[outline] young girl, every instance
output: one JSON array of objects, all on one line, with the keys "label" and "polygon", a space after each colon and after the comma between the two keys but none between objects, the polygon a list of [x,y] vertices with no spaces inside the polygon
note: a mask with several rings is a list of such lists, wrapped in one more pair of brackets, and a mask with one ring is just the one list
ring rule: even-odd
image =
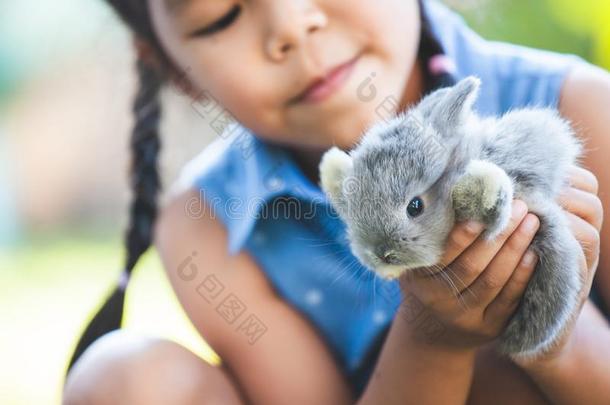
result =
[{"label": "young girl", "polygon": [[[71,361],[64,393],[65,403],[228,404],[472,404],[607,403],[610,392],[610,331],[602,310],[610,301],[610,256],[599,256],[600,246],[610,248],[609,232],[599,239],[603,213],[597,182],[605,203],[610,203],[610,172],[601,170],[610,151],[610,118],[602,111],[610,102],[610,76],[576,57],[486,41],[469,29],[459,17],[435,1],[399,0],[319,0],[315,1],[259,0],[114,0],[110,3],[134,32],[140,88],[134,106],[132,183],[135,195],[127,237],[127,264],[118,285],[84,334]],[[397,280],[383,280],[364,270],[349,251],[344,228],[318,186],[317,168],[322,153],[334,144],[348,151],[369,125],[415,103],[431,91],[474,73],[484,83],[476,107],[481,114],[498,114],[532,104],[554,107],[574,123],[589,150],[582,164],[592,171],[575,168],[560,202],[582,247],[582,304],[560,341],[551,351],[535,359],[514,362],[494,354],[494,341],[517,306],[537,259],[527,248],[540,224],[521,201],[515,201],[509,229],[490,245],[477,239],[482,227],[476,223],[457,224],[451,232],[441,264],[461,292],[458,297],[440,280],[408,274]],[[119,330],[125,289],[133,267],[154,238],[169,279],[192,323],[223,360],[220,366],[211,366],[186,349],[169,341],[138,336]],[[220,137],[185,168],[157,222],[156,198],[160,188],[156,165],[159,149],[160,87],[171,82],[192,97],[194,109],[209,116]],[[233,117],[239,124],[226,125]]]}]

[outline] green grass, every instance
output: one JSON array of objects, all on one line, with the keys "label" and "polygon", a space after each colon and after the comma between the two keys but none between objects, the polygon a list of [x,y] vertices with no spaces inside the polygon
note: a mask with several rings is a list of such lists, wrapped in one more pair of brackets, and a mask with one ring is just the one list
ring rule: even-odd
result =
[{"label": "green grass", "polygon": [[[124,254],[120,240],[90,238],[85,236],[63,236],[56,239],[38,238],[23,246],[0,252],[0,357],[2,364],[0,368],[0,401],[4,404],[48,404],[60,402],[64,371],[77,339],[83,327],[119,275]],[[164,337],[179,342],[207,360],[214,362],[219,359],[199,336],[182,310],[165,276],[156,251],[150,250],[139,262],[128,290],[124,327],[151,335]]]}]

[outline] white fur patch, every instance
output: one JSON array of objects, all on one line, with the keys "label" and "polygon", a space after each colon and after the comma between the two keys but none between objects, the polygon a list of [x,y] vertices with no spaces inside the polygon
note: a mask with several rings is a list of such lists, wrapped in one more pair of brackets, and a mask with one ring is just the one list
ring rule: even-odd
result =
[{"label": "white fur patch", "polygon": [[468,165],[466,169],[467,174],[484,182],[484,192],[482,201],[484,208],[489,209],[493,207],[496,203],[498,195],[501,189],[510,190],[513,188],[509,178],[504,171],[493,163],[481,160],[472,160]]},{"label": "white fur patch", "polygon": [[331,147],[323,156],[319,165],[321,188],[334,199],[341,197],[342,183],[347,173],[352,168],[352,159],[348,154],[336,147]]},{"label": "white fur patch", "polygon": [[397,278],[406,271],[405,266],[391,265],[384,265],[376,269],[377,274],[383,278],[387,280],[392,280]]}]

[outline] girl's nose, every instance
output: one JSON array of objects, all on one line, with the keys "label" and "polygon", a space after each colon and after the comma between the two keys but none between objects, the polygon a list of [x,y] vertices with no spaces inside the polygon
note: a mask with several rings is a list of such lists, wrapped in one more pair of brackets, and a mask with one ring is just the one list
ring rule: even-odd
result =
[{"label": "girl's nose", "polygon": [[288,52],[301,46],[307,39],[308,35],[327,25],[327,15],[312,1],[276,0],[267,2],[270,5],[267,11],[269,16],[267,25],[266,51],[271,59],[278,62],[283,60]]}]

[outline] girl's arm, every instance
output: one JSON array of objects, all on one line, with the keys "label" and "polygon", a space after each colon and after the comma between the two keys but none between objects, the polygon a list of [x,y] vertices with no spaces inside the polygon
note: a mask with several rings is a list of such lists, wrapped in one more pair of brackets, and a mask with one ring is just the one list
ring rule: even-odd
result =
[{"label": "girl's arm", "polygon": [[[408,318],[398,314],[394,320],[375,369],[361,398],[357,403],[358,405],[379,404],[432,404],[465,404],[468,396],[474,370],[475,350],[439,350],[436,346],[424,344],[412,337],[413,326],[408,322]],[[408,312],[413,310],[408,308],[402,308],[398,311]]]},{"label": "girl's arm", "polygon": [[[597,176],[597,182],[592,181],[592,194],[571,195],[563,202],[576,216],[572,217],[573,228],[585,242],[589,267],[594,274],[597,264],[596,252],[601,252],[595,282],[606,307],[610,309],[610,225],[598,232],[604,218],[609,222],[610,208],[605,212],[593,196],[598,186],[599,198],[604,207],[610,207],[610,171],[607,166],[610,155],[610,75],[598,68],[583,67],[574,70],[568,77],[562,91],[560,106],[561,113],[572,121],[586,144],[586,156],[583,164]],[[608,322],[590,300],[584,306],[563,350],[550,358],[521,365],[554,404],[607,404],[610,397],[610,330]]]},{"label": "girl's arm", "polygon": [[322,339],[305,319],[277,295],[256,263],[244,252],[229,257],[226,245],[226,231],[220,222],[209,215],[210,210],[202,209],[203,217],[198,219],[190,218],[184,209],[192,199],[201,197],[193,191],[177,196],[163,211],[157,226],[155,244],[161,257],[166,273],[179,300],[196,329],[219,356],[233,378],[233,382],[248,404],[282,405],[291,404],[347,405],[353,403],[347,382],[335,362]]},{"label": "girl's arm", "polygon": [[[594,205],[599,202],[591,200],[589,204],[589,208],[583,207],[581,217],[593,226],[602,228],[599,233],[600,252],[599,263],[595,282],[602,297],[606,308],[610,309],[610,172],[609,164],[610,152],[610,74],[604,70],[591,66],[583,66],[575,69],[569,74],[563,87],[560,102],[560,110],[561,114],[572,121],[576,128],[579,135],[585,142],[586,155],[583,163],[585,167],[593,173],[597,179],[591,179],[598,186],[596,191],[603,206],[601,208],[602,218],[596,218],[600,209]],[[600,221],[606,222],[606,226],[602,227]]]}]

